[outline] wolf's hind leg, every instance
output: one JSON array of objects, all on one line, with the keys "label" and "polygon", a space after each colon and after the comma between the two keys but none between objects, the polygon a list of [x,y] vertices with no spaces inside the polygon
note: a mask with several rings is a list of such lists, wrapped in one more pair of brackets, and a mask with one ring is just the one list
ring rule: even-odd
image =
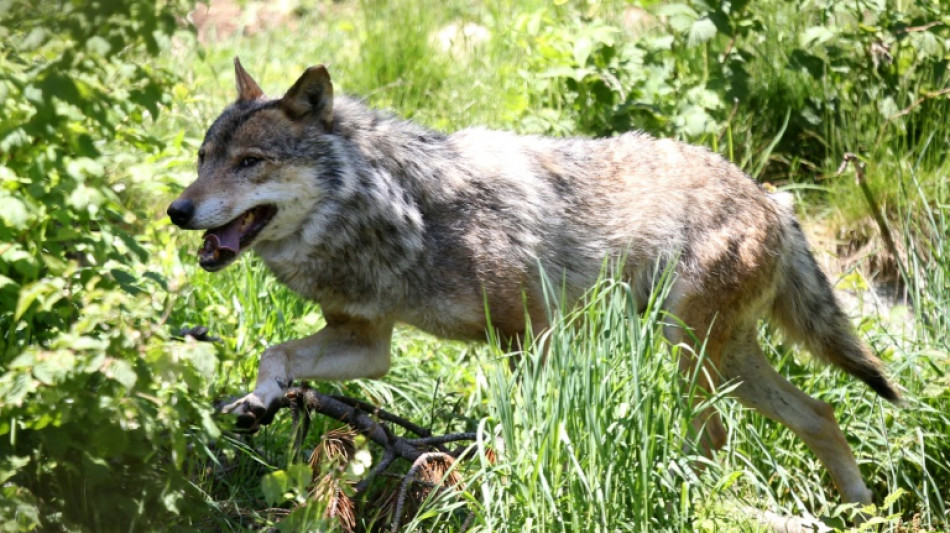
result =
[{"label": "wolf's hind leg", "polygon": [[[721,382],[720,372],[717,367],[722,348],[722,325],[725,321],[716,322],[716,317],[705,310],[708,306],[692,303],[691,299],[677,300],[671,304],[671,312],[682,323],[668,324],[664,327],[664,333],[671,344],[679,346],[679,369],[680,379],[684,386],[695,377],[695,389],[692,393],[692,404],[694,408],[709,399],[715,392]],[[727,431],[715,406],[706,406],[691,420],[691,428],[705,457],[712,458],[713,454],[725,445],[727,437]]]},{"label": "wolf's hind leg", "polygon": [[[691,424],[694,434],[699,435],[699,440],[702,452],[704,456],[711,459],[715,451],[719,450],[725,445],[727,438],[727,431],[719,413],[714,406],[709,406],[704,409],[696,416],[692,419]],[[701,397],[697,396],[694,403],[698,404],[705,400],[705,395]]]},{"label": "wolf's hind leg", "polygon": [[[720,383],[719,372],[711,362],[708,356],[711,347],[706,347],[707,356],[701,367],[697,368],[699,359],[698,355],[685,344],[680,343],[679,370],[684,389],[694,373],[698,371],[695,384],[696,387],[692,394],[692,404],[694,408],[707,400],[714,394]],[[691,428],[705,457],[712,458],[714,453],[725,445],[727,437],[727,431],[715,406],[706,406],[691,421]],[[668,331],[666,335],[673,342],[684,336],[678,333],[672,333]]]},{"label": "wolf's hind leg", "polygon": [[754,325],[750,325],[736,330],[723,353],[721,368],[725,379],[735,379],[740,382],[733,394],[746,406],[757,410],[762,414],[787,426],[807,444],[825,466],[845,500],[864,504],[871,503],[872,497],[862,478],[855,459],[842,431],[835,420],[832,407],[827,403],[814,399],[790,383],[773,368],[759,346]]},{"label": "wolf's hind leg", "polygon": [[[679,378],[685,390],[695,373],[695,389],[691,392],[693,409],[712,397],[720,383],[719,372],[711,362],[710,352],[717,347],[710,342],[705,348],[706,356],[699,367],[700,358],[690,346],[683,339],[689,338],[685,333],[667,328],[666,336],[672,342],[676,342],[680,345],[679,366]],[[715,406],[710,405],[704,408],[693,417],[690,423],[693,435],[697,440],[703,455],[708,458],[712,458],[714,453],[726,445],[727,431]],[[688,449],[693,444],[687,444]]]},{"label": "wolf's hind leg", "polygon": [[222,408],[222,412],[238,415],[238,427],[252,428],[269,423],[280,405],[286,389],[294,379],[342,380],[371,377],[375,378],[384,376],[390,367],[390,342],[393,325],[391,321],[379,323],[327,314],[327,326],[314,335],[272,346],[265,350],[261,357],[256,385],[254,391]]}]

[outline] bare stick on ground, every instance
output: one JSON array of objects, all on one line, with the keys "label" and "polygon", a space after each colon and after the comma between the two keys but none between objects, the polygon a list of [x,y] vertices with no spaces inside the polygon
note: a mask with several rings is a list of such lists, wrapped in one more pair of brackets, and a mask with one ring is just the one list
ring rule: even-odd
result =
[{"label": "bare stick on ground", "polygon": [[867,202],[872,215],[879,229],[886,246],[893,257],[902,274],[906,274],[896,245],[894,241],[885,218],[865,178],[865,170],[866,164],[856,155],[847,151],[843,156],[843,160],[837,171],[839,175],[845,170],[849,163],[854,166],[856,182],[860,188]]},{"label": "bare stick on ground", "polygon": [[[407,499],[424,500],[428,491],[462,486],[460,475],[453,469],[457,460],[470,457],[475,448],[474,443],[451,449],[446,446],[451,443],[477,440],[477,433],[462,433],[435,435],[427,429],[361,400],[348,397],[325,395],[307,386],[289,388],[282,406],[290,409],[296,434],[294,453],[298,454],[308,431],[310,413],[318,413],[347,424],[354,434],[360,434],[383,449],[378,461],[362,479],[354,485],[349,497],[337,488],[322,492],[332,498],[329,517],[333,518],[338,508],[347,510],[340,513],[341,525],[344,531],[350,530],[347,524],[352,524],[353,499],[366,493],[373,479],[386,472],[397,459],[403,459],[412,465],[406,474],[397,476],[402,478],[390,520],[392,529],[398,530],[408,507],[410,515],[414,506],[407,506]],[[397,426],[416,436],[411,438],[396,435],[391,426]],[[462,530],[469,526],[473,517],[471,512]],[[420,491],[413,487],[424,487]],[[311,458],[312,468],[315,461]]]}]

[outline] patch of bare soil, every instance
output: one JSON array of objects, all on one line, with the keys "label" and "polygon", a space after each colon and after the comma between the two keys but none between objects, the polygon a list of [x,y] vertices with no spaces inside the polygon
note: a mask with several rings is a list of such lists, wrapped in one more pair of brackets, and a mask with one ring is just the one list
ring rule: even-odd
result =
[{"label": "patch of bare soil", "polygon": [[[883,239],[877,234],[873,221],[869,219],[863,224],[836,231],[829,226],[818,222],[803,221],[803,227],[817,261],[836,289],[836,295],[847,313],[853,317],[875,317],[894,334],[911,333],[913,326],[913,313],[906,289],[901,279],[897,261],[887,249]],[[905,250],[898,248],[898,254],[905,256]]]}]

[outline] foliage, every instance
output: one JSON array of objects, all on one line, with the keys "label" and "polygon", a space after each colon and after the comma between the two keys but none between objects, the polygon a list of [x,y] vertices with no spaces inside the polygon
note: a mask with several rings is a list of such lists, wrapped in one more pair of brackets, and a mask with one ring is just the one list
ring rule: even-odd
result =
[{"label": "foliage", "polygon": [[541,112],[526,111],[527,128],[560,135],[578,132],[601,136],[639,128],[661,135],[675,135],[698,142],[708,138],[715,149],[724,132],[736,138],[766,139],[766,144],[745,143],[744,153],[729,154],[744,161],[775,154],[793,171],[803,164],[812,169],[836,164],[844,151],[873,150],[880,145],[912,147],[936,127],[932,117],[948,112],[946,93],[950,22],[939,2],[921,2],[900,10],[889,2],[856,0],[845,2],[750,3],[743,1],[660,3],[649,9],[651,25],[629,27],[605,21],[623,19],[624,13],[606,18],[593,7],[561,23],[565,15],[546,7],[522,15],[515,24],[519,46],[528,50],[529,61],[523,73],[540,101]]},{"label": "foliage", "polygon": [[[745,78],[739,61],[720,66],[721,74],[712,82],[707,68],[701,68],[692,49],[707,42],[716,35],[716,26],[689,5],[668,3],[657,8],[657,15],[667,19],[671,31],[644,34],[630,39],[624,28],[598,20],[594,22],[579,17],[573,25],[553,24],[560,15],[543,9],[522,16],[516,25],[522,46],[528,48],[532,59],[522,75],[535,78],[536,94],[546,98],[539,103],[545,108],[553,108],[556,113],[543,113],[527,122],[529,128],[549,133],[565,134],[577,132],[603,136],[639,128],[661,135],[679,134],[692,139],[718,131],[729,107],[726,102],[730,91],[710,90],[715,83],[722,87],[724,80],[737,85]],[[725,8],[742,12],[742,4]],[[556,123],[546,122],[549,117],[560,117]]]},{"label": "foliage", "polygon": [[61,529],[126,530],[157,522],[198,504],[180,470],[189,445],[196,437],[216,433],[207,405],[197,403],[189,387],[200,388],[217,365],[214,349],[182,349],[171,343],[160,318],[169,311],[170,297],[159,265],[147,265],[150,244],[143,237],[142,201],[124,183],[128,161],[158,150],[164,142],[148,131],[168,102],[168,90],[175,78],[170,71],[150,65],[144,58],[168,50],[181,8],[178,3],[132,0],[123,2],[9,1],[0,4],[0,163],[0,435],[0,479],[3,483],[0,510],[4,530]]},{"label": "foliage", "polygon": [[68,2],[50,3],[38,11],[25,2],[7,2],[2,28],[5,34],[0,76],[4,109],[0,141],[3,159],[2,218],[0,241],[7,243],[0,258],[0,271],[4,275],[0,317],[6,347],[46,341],[78,318],[77,302],[69,296],[87,284],[109,259],[117,262],[111,273],[92,283],[107,289],[124,286],[133,292],[138,277],[119,265],[148,257],[145,251],[128,230],[136,220],[108,181],[119,150],[153,150],[161,141],[148,135],[146,126],[168,99],[164,88],[170,84],[170,73],[131,61],[127,46],[141,46],[155,54],[175,26],[171,11],[145,2],[112,3],[82,7]]}]

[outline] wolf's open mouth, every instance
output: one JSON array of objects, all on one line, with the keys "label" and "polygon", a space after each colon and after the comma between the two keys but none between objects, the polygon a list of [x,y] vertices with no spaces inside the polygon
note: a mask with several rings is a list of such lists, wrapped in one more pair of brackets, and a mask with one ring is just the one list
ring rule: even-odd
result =
[{"label": "wolf's open mouth", "polygon": [[203,236],[204,245],[198,252],[200,266],[209,271],[217,271],[231,263],[243,248],[247,247],[259,233],[270,221],[277,212],[277,207],[270,205],[262,205],[249,210],[227,224],[223,226],[207,230]]}]

